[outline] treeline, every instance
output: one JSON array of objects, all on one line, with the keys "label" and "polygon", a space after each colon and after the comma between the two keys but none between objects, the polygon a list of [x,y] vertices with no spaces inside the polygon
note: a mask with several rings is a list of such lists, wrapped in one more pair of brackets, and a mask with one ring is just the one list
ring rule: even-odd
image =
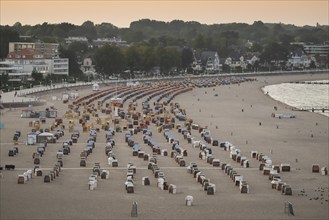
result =
[{"label": "treeline", "polygon": [[30,25],[22,25],[18,21],[12,26],[1,26],[1,30],[8,28],[22,36],[31,36],[44,42],[63,42],[64,38],[76,36],[82,36],[87,37],[90,42],[94,39],[101,38],[117,37],[118,36],[130,43],[147,41],[153,44],[160,44],[164,46],[190,46],[196,49],[202,49],[215,50],[219,52],[220,56],[227,56],[231,49],[235,46],[242,46],[248,41],[262,45],[271,42],[278,42],[283,43],[298,42],[313,43],[318,44],[328,40],[329,32],[329,27],[320,25],[314,26],[305,26],[301,27],[279,23],[274,24],[257,21],[250,25],[245,23],[235,23],[207,25],[194,21],[186,22],[179,20],[174,20],[170,22],[157,21],[147,19],[143,19],[131,23],[129,28],[119,28],[109,23],[94,24],[92,21],[85,21],[81,26],[68,23],[50,24],[46,22],[32,26]]},{"label": "treeline", "polygon": [[[122,49],[114,46],[106,45],[96,50],[94,55],[95,67],[97,72],[105,76],[121,73],[121,77],[126,78],[131,77],[135,78],[134,74],[143,72],[146,74],[152,72],[153,67],[159,67],[162,73],[171,74],[169,73],[177,72],[178,69],[183,70],[190,68],[190,65],[193,61],[193,51],[189,48],[178,49],[175,47],[152,46],[144,44],[136,44],[129,47]],[[124,70],[128,74],[132,75],[124,75]],[[173,70],[173,67],[178,68]]]}]

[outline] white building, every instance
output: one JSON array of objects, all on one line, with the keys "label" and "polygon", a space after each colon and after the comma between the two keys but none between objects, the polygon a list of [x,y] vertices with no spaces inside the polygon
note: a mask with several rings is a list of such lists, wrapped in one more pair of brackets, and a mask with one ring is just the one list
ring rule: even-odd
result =
[{"label": "white building", "polygon": [[95,40],[93,40],[93,46],[98,48],[103,46],[107,44],[112,45],[121,46],[119,47],[124,47],[128,46],[127,42],[122,40],[120,37],[114,37],[110,38],[99,38]]},{"label": "white building", "polygon": [[240,68],[245,69],[247,68],[247,65],[249,61],[245,61],[243,56],[241,56],[238,60],[234,60],[230,57],[226,58],[225,63],[225,65],[227,65],[232,69],[238,68],[242,67]]},{"label": "white building", "polygon": [[311,62],[311,58],[310,58],[306,55],[297,56],[299,55],[293,55],[295,56],[291,56],[288,60],[286,65],[289,67],[300,68],[307,68],[309,67]]},{"label": "white building", "polygon": [[245,61],[249,64],[253,65],[257,62],[255,61],[259,61],[259,58],[255,56],[252,56],[252,58]]},{"label": "white building", "polygon": [[325,43],[321,45],[307,44],[303,45],[305,53],[308,55],[327,55],[328,57],[329,51],[329,42],[327,43]]},{"label": "white building", "polygon": [[0,61],[0,75],[4,74],[8,74],[9,82],[19,82],[23,80],[21,79],[27,79],[31,77],[31,72],[23,72],[23,67],[20,65],[15,64],[14,62],[6,61]]},{"label": "white building", "polygon": [[68,75],[69,73],[69,59],[67,58],[58,58],[56,59],[52,59],[51,66],[51,74],[64,75]]},{"label": "white building", "polygon": [[65,38],[65,42],[68,44],[75,42],[88,43],[88,39],[85,37],[67,37],[69,38]]},{"label": "white building", "polygon": [[92,62],[92,59],[88,57],[87,57],[85,58],[84,58],[82,63],[81,70],[84,72],[91,71],[95,72],[94,66]]},{"label": "white building", "polygon": [[69,66],[69,62],[68,58],[45,58],[43,54],[39,53],[34,49],[29,48],[25,48],[25,49],[14,51],[9,53],[7,57],[6,61],[11,62],[17,66],[19,66],[22,68],[22,72],[30,73],[34,70],[41,73],[45,75],[49,74],[68,75]]}]

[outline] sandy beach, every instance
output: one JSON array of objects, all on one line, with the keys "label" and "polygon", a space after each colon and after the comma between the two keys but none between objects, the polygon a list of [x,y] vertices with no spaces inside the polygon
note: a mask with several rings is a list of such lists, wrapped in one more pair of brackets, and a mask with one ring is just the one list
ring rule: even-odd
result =
[{"label": "sandy beach", "polygon": [[[32,130],[28,123],[34,119],[20,117],[21,109],[4,110],[0,121],[5,124],[5,128],[0,130],[1,140],[0,162],[3,168],[6,164],[15,164],[16,169],[12,171],[3,170],[0,182],[0,205],[1,219],[329,219],[329,205],[328,199],[329,187],[328,175],[324,176],[319,173],[312,173],[312,164],[319,164],[320,168],[329,166],[328,132],[328,117],[315,113],[300,111],[293,111],[291,107],[272,99],[261,90],[263,86],[285,82],[328,79],[328,74],[295,74],[297,75],[257,76],[254,81],[204,88],[195,88],[191,91],[176,96],[173,100],[186,110],[187,117],[193,119],[193,122],[210,130],[212,138],[229,142],[241,150],[241,155],[247,157],[251,167],[245,168],[230,158],[230,153],[222,148],[209,145],[212,149],[214,157],[231,165],[249,183],[249,193],[242,193],[229,176],[222,170],[199,158],[200,149],[192,147],[176,129],[171,130],[172,135],[180,140],[180,144],[189,154],[184,158],[187,164],[194,162],[216,188],[214,195],[208,195],[185,167],[180,167],[171,156],[157,156],[159,168],[164,172],[167,182],[177,186],[177,194],[171,194],[164,190],[157,189],[157,180],[148,168],[148,162],[132,155],[132,151],[125,141],[125,132],[115,134],[114,138],[116,142],[113,150],[118,160],[119,167],[110,167],[104,151],[106,141],[104,129],[97,133],[97,140],[92,154],[87,159],[87,167],[80,167],[80,152],[85,148],[90,133],[81,131],[79,141],[71,146],[71,153],[64,156],[62,172],[50,183],[43,183],[43,177],[35,176],[24,184],[17,184],[17,177],[28,169],[34,169],[32,154],[39,145],[26,145],[26,134]],[[275,165],[290,164],[291,172],[280,172],[281,179],[292,187],[292,196],[282,195],[281,191],[272,189],[270,179],[259,170],[259,161],[251,157],[250,151],[262,152],[271,158]],[[41,158],[40,166],[47,174],[47,169],[51,169],[56,162],[56,154],[63,142],[72,136],[68,130],[68,120],[63,120],[66,126],[65,133],[56,143],[47,145],[45,153]],[[52,100],[53,95],[61,96],[61,90],[56,93],[41,94],[40,99],[47,100],[47,105],[34,107],[34,111],[43,110],[52,105],[57,108],[59,116],[63,116],[69,107],[60,100]],[[110,173],[109,179],[99,179],[96,190],[88,190],[88,179],[96,162],[100,163],[101,169],[107,169]],[[127,165],[130,161],[138,168],[134,177],[134,193],[128,194],[125,189]],[[163,133],[158,133],[156,125],[152,124],[148,127],[153,133],[152,139],[159,143],[162,149],[172,150],[172,144],[166,142]],[[14,157],[8,157],[8,151],[14,146],[12,138],[16,130],[22,131],[18,146],[20,152]],[[140,143],[142,150],[152,155],[152,150],[148,145],[143,143],[143,133],[133,134],[133,139]],[[272,113],[294,114],[297,118],[283,119],[270,117]],[[295,216],[289,216],[284,211],[284,204],[288,201],[293,205]],[[132,202],[138,202],[138,217],[131,217]],[[194,197],[193,205],[189,207],[185,205],[185,198],[188,194]],[[93,92],[90,87],[77,91],[81,97]],[[46,123],[41,124],[41,128],[49,128],[55,119],[47,118]],[[202,140],[199,131],[191,130],[195,140]],[[150,186],[141,185],[144,176],[150,177]],[[109,116],[98,111],[100,119]],[[141,98],[138,102],[138,111],[142,109]],[[129,101],[124,104],[123,110],[127,109]],[[185,123],[176,120],[176,125]],[[78,118],[73,120],[79,126]]]}]

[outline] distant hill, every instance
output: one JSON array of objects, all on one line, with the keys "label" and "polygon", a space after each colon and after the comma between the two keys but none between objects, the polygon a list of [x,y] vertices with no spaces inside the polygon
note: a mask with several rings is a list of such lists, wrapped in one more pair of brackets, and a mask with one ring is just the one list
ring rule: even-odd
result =
[{"label": "distant hill", "polygon": [[145,43],[151,46],[165,46],[188,47],[198,51],[208,50],[213,51],[217,51],[222,58],[234,54],[240,54],[246,51],[257,52],[262,53],[265,46],[270,44],[277,43],[281,45],[290,45],[291,42],[300,42],[318,44],[328,41],[329,31],[329,26],[302,26],[288,25],[280,23],[264,23],[261,21],[256,21],[252,24],[240,23],[215,24],[211,25],[202,24],[196,21],[189,21],[175,20],[168,22],[146,19],[131,22],[130,28],[119,28],[110,23],[95,24],[91,21],[86,21],[81,25],[76,25],[65,22],[58,24],[50,24],[46,22],[32,26],[30,25],[22,25],[18,21],[12,26],[0,26],[1,48],[1,58],[4,58],[6,51],[4,51],[9,41],[25,40],[18,36],[31,36],[26,41],[38,41],[63,43],[66,37],[86,37],[90,42],[95,39],[100,38],[121,37],[121,39],[130,43]]}]

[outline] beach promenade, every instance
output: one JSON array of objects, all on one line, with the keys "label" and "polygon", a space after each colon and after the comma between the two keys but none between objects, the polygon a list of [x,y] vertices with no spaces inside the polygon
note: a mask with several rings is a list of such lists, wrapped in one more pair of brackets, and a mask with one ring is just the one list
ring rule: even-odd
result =
[{"label": "beach promenade", "polygon": [[37,105],[41,105],[45,104],[45,100],[40,99],[39,95],[37,94],[58,91],[63,91],[77,87],[78,88],[83,87],[92,86],[93,82],[88,82],[90,83],[86,83],[64,84],[54,84],[51,86],[36,86],[32,88],[29,88],[25,89],[6,92],[2,92],[1,94],[1,98],[0,103],[1,104],[5,107],[20,107],[29,105],[27,103],[35,104]]},{"label": "beach promenade", "polygon": [[[32,103],[39,104],[45,100],[40,100],[38,96],[34,95],[36,93],[48,92],[54,90],[67,90],[72,88],[91,87],[95,83],[106,85],[114,85],[117,83],[125,84],[131,80],[121,80],[110,80],[90,82],[67,83],[63,84],[63,83],[54,84],[51,86],[36,86],[32,88],[7,92],[2,91],[0,103],[6,107],[15,106],[19,106],[26,105],[24,103]],[[171,80],[200,79],[205,78],[228,77],[246,77],[267,76],[271,76],[275,75],[280,76],[284,75],[307,74],[328,74],[328,70],[315,70],[307,72],[303,71],[304,72],[294,71],[290,71],[286,72],[282,71],[262,72],[241,73],[237,73],[208,75],[190,75],[167,77],[160,77],[162,78],[154,77],[139,79],[135,79],[132,81],[138,81],[142,82],[151,81],[153,82]],[[326,79],[329,77],[323,77]]]},{"label": "beach promenade", "polygon": [[[207,87],[195,87],[190,91],[178,95],[171,101],[179,104],[193,122],[209,130],[213,139],[229,143],[239,149],[242,156],[247,158],[250,166],[246,168],[232,159],[229,152],[220,147],[207,144],[212,150],[212,156],[229,165],[249,183],[249,193],[241,193],[230,177],[219,167],[215,167],[200,157],[201,150],[192,146],[175,127],[169,131],[179,141],[182,148],[187,150],[187,154],[184,158],[187,166],[181,166],[171,157],[172,145],[166,141],[163,132],[158,132],[157,124],[151,123],[148,128],[153,132],[152,137],[162,149],[168,149],[168,156],[157,154],[157,164],[164,173],[168,183],[177,186],[177,194],[171,194],[166,190],[159,189],[154,173],[148,169],[148,161],[133,155],[132,150],[125,141],[125,132],[117,132],[114,137],[115,143],[113,151],[118,161],[118,167],[109,166],[107,156],[104,152],[107,140],[103,128],[98,132],[94,150],[87,158],[85,167],[80,167],[80,154],[86,147],[87,141],[90,137],[89,132],[84,132],[78,118],[64,119],[65,133],[57,142],[48,144],[45,153],[41,158],[40,166],[44,175],[49,172],[57,161],[56,157],[57,151],[63,149],[63,142],[71,137],[68,127],[71,119],[80,130],[79,142],[72,144],[70,155],[64,155],[62,169],[58,177],[50,183],[44,183],[44,176],[35,176],[25,184],[17,184],[17,177],[28,169],[34,169],[32,155],[39,145],[26,145],[27,133],[33,129],[29,125],[33,118],[21,118],[21,109],[17,108],[5,111],[0,118],[5,127],[1,131],[1,167],[11,163],[16,166],[15,170],[2,170],[1,187],[1,219],[322,219],[328,219],[329,207],[328,199],[329,187],[328,177],[312,171],[312,165],[317,164],[321,167],[328,167],[328,117],[311,112],[295,111],[289,106],[272,99],[261,90],[263,86],[286,82],[328,79],[328,74],[296,74],[284,76],[280,75],[252,76],[253,80],[235,84]],[[290,172],[283,172],[279,174],[283,181],[291,186],[293,195],[284,195],[276,189],[272,188],[269,176],[259,169],[261,162],[250,155],[254,150],[271,158],[274,165],[290,164]],[[32,106],[34,111],[43,111],[50,106],[56,106],[58,116],[64,118],[72,102],[64,103],[60,100],[53,100],[53,96],[60,97],[65,90],[37,93],[39,100],[45,100],[44,105]],[[206,178],[217,187],[214,195],[208,195],[186,167],[192,162],[196,163]],[[88,179],[93,172],[94,163],[100,163],[101,168],[110,171],[109,179],[99,179],[95,190],[88,190]],[[127,165],[130,161],[137,167],[134,176],[134,193],[127,193],[124,183],[127,177]],[[14,146],[13,135],[18,129],[22,134],[18,141],[19,153],[13,157],[8,157],[8,151]],[[143,134],[140,132],[132,136],[145,153],[152,155],[152,149],[143,142]],[[79,97],[83,97],[94,93],[89,85],[78,89]],[[97,99],[91,102],[95,107],[98,117],[103,121],[110,116],[97,109]],[[295,216],[289,216],[284,210],[286,201],[292,203]],[[281,119],[272,117],[272,113],[293,114],[297,117]],[[143,112],[142,104],[148,96],[144,95],[136,101],[136,110]],[[54,119],[47,118],[40,128],[44,129],[52,126]],[[138,205],[138,217],[131,217],[132,206],[135,201]],[[203,140],[198,130],[190,130],[194,140]],[[187,195],[192,195],[194,199],[192,206],[186,206],[185,199]],[[96,117],[90,113],[89,126],[93,123],[94,127],[101,127],[96,122]],[[142,178],[148,176],[151,184],[147,186],[142,184]],[[14,94],[6,95],[4,100],[12,101]],[[100,92],[115,86],[100,86]],[[150,100],[150,105],[154,109],[155,96]],[[122,109],[127,110],[130,98],[124,104]],[[184,126],[184,122],[176,120],[175,125]],[[129,121],[120,120],[122,127]],[[81,113],[84,106],[80,106]]]}]

